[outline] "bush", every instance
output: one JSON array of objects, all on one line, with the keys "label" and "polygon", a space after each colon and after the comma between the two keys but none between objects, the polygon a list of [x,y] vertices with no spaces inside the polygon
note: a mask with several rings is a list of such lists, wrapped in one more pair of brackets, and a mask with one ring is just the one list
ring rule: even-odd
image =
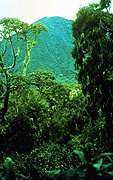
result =
[{"label": "bush", "polygon": [[[12,157],[15,157],[15,161],[17,165],[17,168],[20,174],[27,176],[31,173],[32,177],[38,178],[41,176],[50,176],[50,174],[57,176],[59,174],[67,170],[71,167],[76,167],[76,159],[73,152],[73,149],[78,148],[84,150],[87,146],[87,153],[89,150],[89,146],[93,147],[90,143],[95,136],[93,136],[92,124],[90,122],[90,117],[86,110],[87,101],[87,97],[84,97],[81,88],[80,84],[73,85],[69,85],[57,83],[52,75],[44,73],[40,74],[38,73],[36,74],[32,74],[24,77],[20,75],[14,75],[12,78],[11,87],[11,91],[9,99],[9,107],[8,111],[6,115],[6,122],[7,126],[5,131],[4,129],[3,131],[5,135],[6,143],[5,142],[2,143],[3,151],[6,155],[6,156],[12,154]],[[3,124],[3,128],[5,128]]]},{"label": "bush", "polygon": [[[19,75],[14,76],[12,80],[12,85],[11,87],[12,91],[10,97],[9,105],[9,109],[7,113],[7,121],[9,122],[11,131],[12,131],[12,136],[14,135],[13,132],[19,135],[24,131],[24,127],[26,127],[26,131],[24,137],[33,132],[35,139],[34,145],[40,145],[44,142],[48,142],[50,141],[60,143],[66,143],[70,140],[71,136],[69,135],[80,133],[84,126],[85,122],[88,117],[88,115],[85,109],[86,100],[85,100],[79,86],[80,91],[78,91],[77,87],[73,88],[76,93],[70,100],[70,95],[73,90],[70,88],[61,84],[58,84],[50,74],[43,74],[36,73],[38,74],[32,74],[29,76],[24,77]],[[17,129],[17,123],[21,130]]]}]

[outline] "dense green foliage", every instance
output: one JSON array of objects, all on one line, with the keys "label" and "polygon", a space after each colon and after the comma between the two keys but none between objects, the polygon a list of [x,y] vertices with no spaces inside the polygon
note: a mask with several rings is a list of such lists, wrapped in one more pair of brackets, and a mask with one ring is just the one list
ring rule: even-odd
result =
[{"label": "dense green foliage", "polygon": [[[0,47],[0,80],[1,86],[0,101],[1,99],[3,103],[3,107],[1,108],[0,117],[2,121],[5,121],[5,115],[8,109],[8,105],[10,92],[11,84],[11,77],[16,67],[17,61],[18,58],[20,61],[21,51],[21,40],[24,42],[25,46],[25,54],[23,58],[22,71],[21,73],[25,76],[27,71],[28,64],[30,63],[31,57],[30,59],[31,52],[36,43],[36,38],[38,34],[42,31],[46,31],[48,30],[44,26],[40,24],[34,25],[30,25],[17,19],[11,18],[5,18],[0,20],[0,40],[1,38]],[[9,66],[8,64],[8,59],[6,59],[6,53],[8,49],[11,51],[11,55],[9,56],[10,62]],[[16,41],[16,48],[13,41],[14,37],[15,35]],[[31,36],[28,35],[31,34]]]},{"label": "dense green foliage", "polygon": [[[74,179],[79,180],[113,180],[113,154],[112,145],[113,139],[112,128],[112,118],[113,86],[112,47],[113,49],[112,19],[113,15],[109,13],[110,0],[105,1],[101,0],[99,4],[94,4],[80,9],[77,15],[77,19],[73,23],[73,33],[75,40],[75,46],[73,51],[73,55],[76,59],[76,66],[78,73],[78,82],[69,84],[65,83],[61,83],[56,80],[55,75],[47,71],[40,71],[29,73],[30,74],[16,72],[12,74],[13,64],[14,66],[16,61],[12,58],[12,66],[6,66],[3,60],[5,52],[3,46],[1,47],[0,66],[0,107],[1,111],[0,124],[0,179],[3,180],[45,179],[61,180],[65,179],[72,180]],[[18,48],[14,50],[14,58],[15,56],[15,51],[18,56]],[[29,51],[33,44],[31,39],[31,44],[27,51]],[[28,66],[27,60],[29,61],[29,57],[25,62]],[[11,42],[9,47],[13,47]],[[5,31],[7,36],[7,27]],[[21,58],[19,55],[17,59]],[[3,115],[4,110],[5,110],[5,114]]]},{"label": "dense green foliage", "polygon": [[100,6],[102,10],[105,9],[109,9],[111,5],[111,0],[100,0]]},{"label": "dense green foliage", "polygon": [[[92,117],[93,125],[98,118],[99,114],[101,114],[105,120],[105,128],[104,135],[106,147],[112,146],[113,133],[112,132],[113,127],[112,123],[113,115],[113,77],[112,79],[113,73],[113,52],[112,54],[113,48],[113,24],[112,22],[113,14],[111,14],[107,11],[103,10],[106,6],[101,9],[98,4],[93,4],[89,6],[83,8],[77,13],[77,18],[73,24],[73,34],[75,38],[75,48],[73,52],[73,56],[74,56],[76,60],[77,68],[79,70],[78,77],[79,82],[82,84],[83,94],[88,95],[89,103],[87,108]],[[107,6],[110,5],[110,1],[105,1],[108,2]]]},{"label": "dense green foliage", "polygon": [[[18,164],[20,172],[28,175],[28,171],[32,173],[32,170],[34,173],[38,172],[44,175],[47,172],[54,169],[68,169],[74,161],[74,156],[72,150],[75,145],[79,147],[79,143],[75,138],[75,134],[79,139],[79,134],[81,134],[89,116],[85,109],[86,99],[83,95],[79,84],[73,85],[68,86],[57,83],[54,76],[50,73],[42,72],[33,73],[28,76],[23,76],[18,74],[13,75],[10,88],[11,88],[10,96],[9,101],[9,108],[6,115],[6,120],[5,125],[1,122],[0,129],[0,139],[2,139],[0,146],[2,150],[6,157],[12,154],[13,159],[17,164],[19,160],[18,157],[22,158],[22,156],[25,158],[22,160],[23,165]],[[82,146],[84,147],[86,143],[86,140]],[[29,154],[29,157],[23,154]],[[24,164],[24,168],[22,171],[22,167]],[[19,155],[15,153],[19,153]]]},{"label": "dense green foliage", "polygon": [[[86,109],[88,101],[87,102],[87,97],[84,96],[80,84],[61,84],[56,81],[54,76],[50,73],[44,72],[38,72],[25,76],[18,74],[12,75],[11,86],[10,85],[11,90],[9,98],[9,108],[6,114],[6,119],[5,124],[3,123],[0,124],[0,142],[1,152],[0,156],[2,160],[3,164],[1,164],[1,177],[10,176],[14,178],[16,176],[21,178],[25,176],[27,178],[31,177],[35,180],[36,178],[41,179],[45,178],[46,179],[50,177],[54,179],[61,179],[69,177],[70,179],[75,177],[78,179],[85,178],[90,170],[89,166],[94,156],[98,155],[100,151],[102,151],[101,147],[98,147],[98,143],[97,132],[100,132],[103,127],[104,123],[103,119],[100,117],[96,124],[92,128],[91,118]],[[87,163],[83,165],[81,161],[77,157],[77,149],[84,152],[85,160],[86,158]],[[10,170],[9,165],[4,167],[4,163],[8,161],[8,163],[13,162]],[[98,159],[94,160],[94,165],[98,160]]]}]

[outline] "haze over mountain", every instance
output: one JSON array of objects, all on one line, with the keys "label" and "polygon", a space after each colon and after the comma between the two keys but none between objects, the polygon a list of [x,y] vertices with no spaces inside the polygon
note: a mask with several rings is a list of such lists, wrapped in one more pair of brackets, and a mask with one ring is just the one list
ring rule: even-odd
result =
[{"label": "haze over mountain", "polygon": [[[57,80],[65,82],[71,82],[75,81],[75,74],[74,65],[74,61],[71,55],[71,53],[73,46],[72,41],[73,43],[72,32],[72,22],[71,20],[63,19],[65,18],[54,16],[56,17],[49,17],[51,18],[46,17],[41,19],[34,23],[40,23],[48,27],[48,32],[41,32],[38,37],[37,40],[37,44],[33,49],[31,55],[31,61],[29,65],[28,66],[28,72],[31,72],[39,70],[48,70],[54,72]],[[8,53],[9,58],[10,57],[10,53]],[[18,62],[17,64],[17,68],[19,66]],[[22,48],[23,49],[24,49],[23,45]]]}]

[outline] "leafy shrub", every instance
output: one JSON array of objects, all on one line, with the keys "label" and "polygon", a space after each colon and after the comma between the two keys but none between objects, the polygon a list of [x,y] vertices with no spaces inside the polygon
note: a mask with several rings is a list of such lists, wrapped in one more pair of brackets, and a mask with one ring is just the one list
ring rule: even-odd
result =
[{"label": "leafy shrub", "polygon": [[36,176],[44,177],[51,176],[49,177],[57,176],[62,172],[63,172],[68,169],[73,165],[75,161],[74,157],[74,153],[72,151],[68,146],[64,145],[63,146],[59,144],[51,143],[44,143],[46,144],[41,144],[43,145],[34,149],[34,147],[29,155],[21,155],[17,153],[15,157],[15,161],[18,171],[27,176],[29,175],[32,177],[38,177]]},{"label": "leafy shrub", "polygon": [[89,161],[85,158],[85,154],[81,151],[77,149],[74,151],[76,158],[76,166],[75,168],[73,167],[65,171],[59,175],[58,175],[57,179],[59,180],[62,179],[66,179],[73,180],[71,179],[82,180],[99,180],[103,179],[104,180],[112,180],[113,178],[112,161],[113,163],[113,154],[111,153],[103,153],[97,156],[91,157],[93,158]]},{"label": "leafy shrub", "polygon": [[[16,75],[12,76],[11,91],[9,101],[9,108],[6,117],[8,125],[5,132],[7,141],[6,146],[4,143],[4,152],[8,155],[12,154],[15,158],[16,165],[19,173],[28,176],[30,172],[32,177],[40,178],[38,176],[50,176],[50,174],[57,176],[61,173],[70,168],[76,168],[76,159],[73,152],[73,149],[78,148],[84,150],[86,146],[89,147],[92,140],[93,134],[92,128],[92,124],[88,125],[90,122],[90,117],[86,110],[87,101],[87,97],[85,98],[82,92],[80,84],[72,85],[60,84],[56,82],[52,74],[42,73],[33,74],[26,76]],[[89,135],[91,138],[87,139]],[[91,144],[91,149],[93,146]]]},{"label": "leafy shrub", "polygon": [[7,133],[9,137],[8,139],[9,149],[11,149],[11,151],[16,151],[21,153],[30,152],[32,148],[35,144],[35,139],[36,129],[37,128],[33,127],[32,122],[29,118],[22,115],[20,115],[11,122]]},{"label": "leafy shrub", "polygon": [[[28,127],[29,121],[30,123],[29,128],[29,132],[32,132],[34,128],[37,133],[33,133],[35,137],[35,145],[40,145],[44,142],[53,141],[51,142],[67,143],[70,139],[72,134],[80,133],[88,116],[85,110],[85,100],[80,89],[76,95],[74,95],[72,99],[68,99],[72,90],[64,85],[57,83],[54,79],[53,75],[45,73],[38,73],[36,74],[32,74],[29,76],[21,77],[21,75],[15,75],[12,79],[12,84],[11,88],[12,92],[10,96],[9,107],[7,114],[7,121],[11,124],[10,127],[16,128],[16,124],[22,124],[20,129],[24,129],[21,127]],[[12,132],[16,132],[20,134],[17,129],[15,130],[11,130]],[[27,130],[25,135],[29,134]],[[78,90],[76,86],[75,92]],[[23,125],[23,121],[25,125]]]},{"label": "leafy shrub", "polygon": [[80,167],[80,173],[79,178],[82,173],[84,174],[84,178],[87,179],[98,179],[102,177],[104,179],[112,179],[113,177],[112,162],[113,164],[113,154],[111,153],[102,153],[97,156],[91,157],[93,158],[89,160],[91,161],[87,161],[85,157],[85,155],[82,151],[76,150],[74,150],[74,152],[78,157],[81,163],[79,163],[78,170]]}]

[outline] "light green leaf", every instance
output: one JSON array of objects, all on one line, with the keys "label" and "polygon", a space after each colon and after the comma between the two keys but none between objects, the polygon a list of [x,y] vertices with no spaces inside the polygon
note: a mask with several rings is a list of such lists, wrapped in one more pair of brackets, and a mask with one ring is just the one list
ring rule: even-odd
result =
[{"label": "light green leaf", "polygon": [[60,173],[60,169],[54,169],[56,170],[46,171],[46,173],[50,176],[54,176],[59,174]]},{"label": "light green leaf", "polygon": [[96,170],[100,170],[101,167],[103,162],[103,159],[100,159],[97,163],[93,164],[93,167],[97,168],[96,169]]},{"label": "light green leaf", "polygon": [[83,152],[78,150],[74,150],[74,152],[77,156],[78,154],[78,156],[81,161],[82,162],[86,163],[85,157]]}]

